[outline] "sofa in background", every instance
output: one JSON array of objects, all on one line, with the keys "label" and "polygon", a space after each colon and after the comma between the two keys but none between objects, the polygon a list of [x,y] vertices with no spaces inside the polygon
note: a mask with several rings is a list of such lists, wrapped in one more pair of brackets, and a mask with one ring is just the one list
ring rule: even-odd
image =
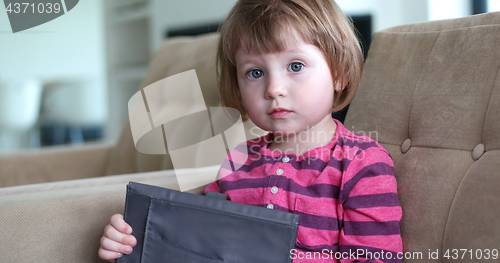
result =
[{"label": "sofa in background", "polygon": [[[476,250],[500,249],[500,158],[500,34],[500,13],[488,13],[459,19],[436,21],[396,27],[378,32],[374,35],[357,95],[351,104],[344,123],[348,129],[370,135],[384,146],[393,158],[403,214],[401,226],[405,252],[421,254],[423,259],[408,259],[403,262],[454,262],[452,249],[464,249],[471,250],[461,262],[482,262],[476,258]],[[130,129],[127,123],[117,144],[59,148],[0,155],[0,262],[98,262],[97,251],[103,229],[112,214],[123,212],[126,184],[132,180],[177,189],[177,183],[169,156],[144,155],[137,152],[133,145]],[[215,55],[217,34],[191,38],[182,38],[165,42],[151,63],[142,87],[168,76],[195,68],[208,106],[218,105],[215,75]],[[217,166],[175,171],[179,173],[216,173]],[[439,259],[429,259],[429,253],[438,250]],[[446,250],[450,250],[450,258],[444,257]],[[200,188],[192,191],[199,194]],[[253,126],[249,122],[247,131]]]}]

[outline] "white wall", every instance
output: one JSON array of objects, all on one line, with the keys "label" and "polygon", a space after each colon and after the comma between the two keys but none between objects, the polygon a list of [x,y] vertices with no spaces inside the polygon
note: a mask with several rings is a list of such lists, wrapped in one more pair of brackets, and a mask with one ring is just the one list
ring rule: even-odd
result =
[{"label": "white wall", "polygon": [[18,78],[35,77],[45,79],[76,77],[104,77],[104,29],[102,0],[85,0],[78,3],[72,10],[60,17],[39,26],[16,33],[12,33],[6,12],[1,9],[0,14],[0,78]]},{"label": "white wall", "polygon": [[152,15],[154,20],[152,24],[154,28],[152,34],[153,38],[152,41],[154,50],[156,50],[163,39],[165,33],[169,27],[176,27],[198,25],[204,23],[211,23],[223,21],[237,0],[184,0],[180,1],[172,0],[163,0],[161,1],[153,1]]},{"label": "white wall", "polygon": [[[22,81],[29,79],[36,79],[44,83],[55,81],[67,81],[88,84],[82,89],[67,93],[66,96],[60,96],[60,101],[51,101],[48,106],[66,105],[77,96],[79,103],[84,97],[86,107],[72,103],[71,108],[65,107],[61,110],[73,119],[78,120],[77,113],[93,109],[91,117],[105,119],[107,106],[105,77],[104,22],[103,0],[85,0],[79,2],[74,8],[67,13],[47,23],[16,33],[12,33],[9,20],[2,3],[0,10],[0,82]],[[20,147],[26,147],[27,143],[25,140],[15,144]],[[4,127],[2,131],[5,142],[5,133],[9,131],[10,127]],[[82,96],[82,90],[92,96]],[[4,112],[14,112],[19,109],[14,108]],[[55,91],[48,88],[45,92]],[[2,151],[2,143],[0,143],[0,151]],[[16,147],[11,147],[13,151]]]},{"label": "white wall", "polygon": [[338,4],[344,12],[351,15],[356,14],[373,14],[373,31],[376,32],[381,30],[387,28],[399,25],[427,21],[428,19],[428,6],[426,0],[336,0]]},{"label": "white wall", "polygon": [[488,0],[488,5],[489,11],[500,11],[500,0]]},{"label": "white wall", "polygon": [[429,20],[436,20],[457,18],[467,16],[472,14],[472,5],[470,0],[427,0],[429,7]]},{"label": "white wall", "polygon": [[[362,14],[373,13],[374,32],[390,27],[406,24],[422,22],[430,20],[450,19],[467,16],[472,13],[471,0],[335,0],[346,14]],[[500,0],[489,0],[491,7],[495,6],[500,12]]]}]

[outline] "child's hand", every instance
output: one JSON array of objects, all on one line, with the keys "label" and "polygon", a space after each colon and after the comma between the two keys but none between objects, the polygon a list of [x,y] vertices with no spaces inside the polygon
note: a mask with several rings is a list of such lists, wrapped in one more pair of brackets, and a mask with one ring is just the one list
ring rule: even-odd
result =
[{"label": "child's hand", "polygon": [[106,226],[104,230],[104,234],[100,241],[101,245],[99,249],[98,254],[101,259],[106,260],[113,262],[124,254],[129,254],[132,252],[132,248],[136,245],[137,242],[134,236],[131,235],[133,229],[124,221],[123,216],[119,214],[114,214],[110,220],[110,224]]}]

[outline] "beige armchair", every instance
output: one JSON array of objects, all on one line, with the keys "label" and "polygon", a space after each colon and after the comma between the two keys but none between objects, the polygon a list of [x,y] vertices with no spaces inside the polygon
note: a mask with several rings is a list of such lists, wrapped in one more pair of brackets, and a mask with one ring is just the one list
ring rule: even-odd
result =
[{"label": "beige armchair", "polygon": [[[468,249],[462,262],[478,262],[479,248],[484,258],[487,249],[500,249],[500,195],[497,189],[500,185],[500,42],[500,12],[450,20],[429,22],[392,28],[376,33],[372,42],[358,93],[350,107],[344,125],[355,132],[363,132],[377,140],[388,150],[394,161],[399,193],[403,211],[401,226],[405,252],[414,258],[421,255],[422,259],[406,259],[405,262],[453,262],[453,249]],[[0,203],[0,262],[96,262],[100,236],[111,215],[123,211],[126,182],[137,181],[178,189],[169,156],[140,155],[134,148],[129,126],[125,126],[117,145],[97,145],[74,148],[60,148],[0,156]],[[195,68],[208,105],[218,105],[215,77],[215,51],[217,35],[166,41],[152,61],[142,87],[171,75]],[[216,166],[196,169],[175,171],[179,173],[213,173]],[[429,253],[438,250],[439,260],[429,259]],[[450,258],[444,256],[448,249]],[[485,262],[497,262],[491,259]]]}]

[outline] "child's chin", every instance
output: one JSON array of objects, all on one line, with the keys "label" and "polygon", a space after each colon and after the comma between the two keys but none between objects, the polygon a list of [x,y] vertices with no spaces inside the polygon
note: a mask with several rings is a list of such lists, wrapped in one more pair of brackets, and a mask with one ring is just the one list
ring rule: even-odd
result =
[{"label": "child's chin", "polygon": [[287,136],[285,137],[298,135],[302,132],[303,132],[307,130],[306,128],[303,129],[295,128],[289,127],[291,128],[283,128],[275,129],[272,131],[268,131],[277,135]]}]

